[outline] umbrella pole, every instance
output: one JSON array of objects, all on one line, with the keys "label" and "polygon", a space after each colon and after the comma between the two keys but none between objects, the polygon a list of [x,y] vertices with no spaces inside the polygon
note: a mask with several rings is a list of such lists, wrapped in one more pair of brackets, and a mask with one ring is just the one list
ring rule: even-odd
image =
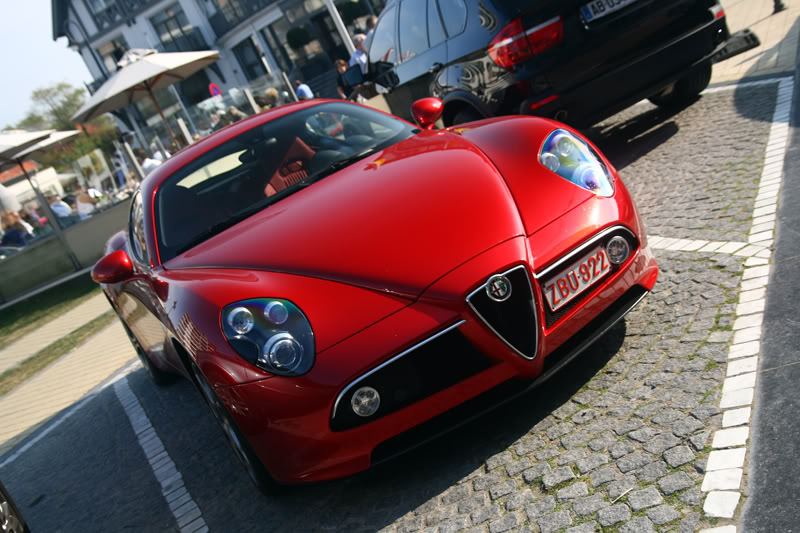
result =
[{"label": "umbrella pole", "polygon": [[148,92],[162,119],[162,120],[172,139],[176,144],[176,145],[181,146],[177,139],[175,135],[169,125],[167,120],[164,115],[162,109],[157,101],[149,85],[146,85]]},{"label": "umbrella pole", "polygon": [[70,259],[76,271],[80,270],[82,266],[69,245],[56,217],[51,209],[49,204],[39,189],[33,182],[26,170],[21,159],[17,162],[29,184],[33,190],[42,208],[47,215],[48,221],[53,228],[57,237],[65,248]]}]

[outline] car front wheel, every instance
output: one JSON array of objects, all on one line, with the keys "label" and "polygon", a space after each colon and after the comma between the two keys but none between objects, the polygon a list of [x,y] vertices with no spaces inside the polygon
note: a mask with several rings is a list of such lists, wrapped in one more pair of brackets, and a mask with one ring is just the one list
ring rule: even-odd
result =
[{"label": "car front wheel", "polygon": [[160,387],[163,387],[176,381],[177,377],[176,375],[162,370],[153,363],[127,325],[123,321],[122,323],[126,333],[138,356],[144,368],[150,377],[153,383]]},{"label": "car front wheel", "polygon": [[191,362],[191,370],[197,385],[204,399],[210,408],[239,461],[244,467],[251,481],[264,495],[276,495],[278,486],[256,455],[217,395],[195,363]]}]

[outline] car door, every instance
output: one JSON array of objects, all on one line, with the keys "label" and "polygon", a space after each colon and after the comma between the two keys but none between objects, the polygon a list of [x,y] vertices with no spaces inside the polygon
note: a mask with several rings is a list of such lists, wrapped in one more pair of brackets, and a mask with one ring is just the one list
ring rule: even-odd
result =
[{"label": "car door", "polygon": [[444,82],[443,70],[447,56],[447,44],[443,27],[436,0],[403,0],[400,4],[396,15],[392,13],[391,18],[397,18],[396,62],[390,74],[384,76],[388,93],[384,95],[392,112],[411,121],[410,105],[416,100],[425,97],[441,95]]},{"label": "car door", "polygon": [[118,301],[118,307],[123,318],[144,350],[158,366],[163,366],[162,361],[168,361],[163,347],[168,335],[163,319],[165,314],[164,303],[166,296],[163,283],[155,278],[151,266],[150,255],[147,248],[144,234],[145,220],[141,195],[138,191],[132,201],[128,231],[129,239],[128,246],[134,274],[128,281],[124,282]]}]

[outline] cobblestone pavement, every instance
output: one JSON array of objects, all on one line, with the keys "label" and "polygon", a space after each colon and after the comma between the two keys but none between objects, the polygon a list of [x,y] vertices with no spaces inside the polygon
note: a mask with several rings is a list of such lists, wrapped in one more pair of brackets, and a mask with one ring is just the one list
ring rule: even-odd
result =
[{"label": "cobblestone pavement", "polygon": [[648,103],[631,108],[596,126],[588,133],[620,171],[622,177],[634,198],[650,234],[717,241],[746,241],[764,158],[764,148],[776,100],[777,87],[771,86],[747,87],[704,95],[699,101],[676,115],[662,111]]}]

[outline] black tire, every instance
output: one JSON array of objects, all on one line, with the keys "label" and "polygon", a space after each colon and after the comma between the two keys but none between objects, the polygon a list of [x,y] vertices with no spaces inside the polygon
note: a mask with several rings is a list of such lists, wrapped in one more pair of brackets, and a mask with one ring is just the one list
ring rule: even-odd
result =
[{"label": "black tire", "polygon": [[478,111],[471,107],[464,107],[457,112],[454,116],[450,125],[451,126],[484,119],[485,117],[481,115]]},{"label": "black tire", "polygon": [[137,354],[144,368],[148,374],[152,382],[159,387],[163,387],[173,383],[177,380],[177,375],[162,370],[155,365],[143,349],[125,322],[121,321],[127,335]]},{"label": "black tire", "polygon": [[661,93],[649,97],[649,100],[654,104],[660,107],[675,107],[691,103],[701,92],[707,88],[710,82],[712,73],[712,64],[710,60],[696,67],[675,83],[671,90],[668,89]]},{"label": "black tire", "polygon": [[196,384],[201,394],[214,415],[225,436],[239,461],[245,469],[252,483],[264,494],[268,496],[276,495],[279,487],[253,451],[249,443],[239,429],[236,423],[194,362],[189,362],[190,368]]}]

